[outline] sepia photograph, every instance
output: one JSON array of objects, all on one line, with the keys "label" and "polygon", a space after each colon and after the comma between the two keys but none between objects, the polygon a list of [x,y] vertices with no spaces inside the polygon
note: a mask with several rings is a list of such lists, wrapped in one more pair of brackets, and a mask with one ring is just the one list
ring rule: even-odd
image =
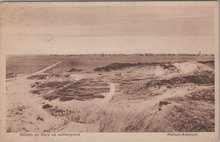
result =
[{"label": "sepia photograph", "polygon": [[[5,134],[28,133],[97,133],[101,135],[106,133],[121,134],[127,134],[176,133],[184,132],[189,134],[193,133],[197,135],[201,132],[217,134],[218,128],[218,108],[218,63],[218,2],[212,2],[96,2],[49,3],[33,2],[9,3],[5,2],[1,6],[1,52],[5,62],[4,81],[5,94],[3,98],[5,114],[3,121]],[[216,134],[212,139],[217,140]]]}]

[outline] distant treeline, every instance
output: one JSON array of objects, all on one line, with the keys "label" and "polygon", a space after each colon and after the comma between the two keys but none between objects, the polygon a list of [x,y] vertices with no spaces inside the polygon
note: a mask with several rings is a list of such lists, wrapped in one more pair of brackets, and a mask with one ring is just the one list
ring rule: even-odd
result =
[{"label": "distant treeline", "polygon": [[[159,54],[147,53],[145,54],[80,54],[64,55],[65,56],[214,56],[214,54]],[[61,56],[58,54],[48,54],[51,56]]]}]

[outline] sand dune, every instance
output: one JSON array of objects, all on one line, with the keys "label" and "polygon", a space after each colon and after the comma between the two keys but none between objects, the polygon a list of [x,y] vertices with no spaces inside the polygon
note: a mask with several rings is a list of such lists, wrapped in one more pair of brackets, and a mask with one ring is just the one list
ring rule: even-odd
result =
[{"label": "sand dune", "polygon": [[[30,132],[68,132],[72,131],[79,132],[171,132],[176,131],[183,132],[199,132],[214,131],[214,69],[212,66],[194,61],[187,61],[183,62],[175,62],[148,64],[124,64],[122,69],[118,64],[113,64],[100,68],[101,70],[85,73],[75,72],[77,73],[67,72],[57,75],[44,72],[50,69],[55,68],[62,62],[58,62],[50,66],[29,75],[17,77],[7,82],[7,132],[19,132],[23,131]],[[108,70],[104,70],[107,66]]]}]

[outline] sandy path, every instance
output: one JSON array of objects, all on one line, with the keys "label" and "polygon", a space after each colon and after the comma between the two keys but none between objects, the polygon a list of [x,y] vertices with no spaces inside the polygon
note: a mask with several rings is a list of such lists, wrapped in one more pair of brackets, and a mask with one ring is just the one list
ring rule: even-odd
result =
[{"label": "sandy path", "polygon": [[25,78],[29,77],[33,75],[37,75],[43,73],[48,70],[54,67],[55,67],[61,63],[62,62],[56,62],[56,63],[49,66],[45,68],[30,74],[19,74],[14,78],[6,78],[6,82],[11,81],[13,81],[21,78]]},{"label": "sandy path", "polygon": [[55,67],[61,63],[62,62],[56,62],[56,63],[49,66],[43,69],[31,74],[32,75],[37,75],[43,73],[48,70],[54,67]]},{"label": "sandy path", "polygon": [[110,91],[108,92],[103,100],[103,101],[107,103],[108,102],[110,102],[115,94],[116,88],[116,87],[115,83],[109,83],[110,89]]}]

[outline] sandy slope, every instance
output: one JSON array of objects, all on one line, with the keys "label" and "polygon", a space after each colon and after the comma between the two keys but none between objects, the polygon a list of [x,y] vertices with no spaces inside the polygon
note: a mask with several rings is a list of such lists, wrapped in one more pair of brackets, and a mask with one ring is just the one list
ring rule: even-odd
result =
[{"label": "sandy slope", "polygon": [[[42,108],[42,99],[37,96],[30,93],[29,92],[31,89],[30,84],[34,82],[33,81],[26,78],[30,75],[25,75],[27,76],[21,76],[9,81],[8,80],[6,84],[7,98],[7,110],[8,108],[7,122],[8,126],[7,131],[37,131],[41,131],[51,126],[57,125],[59,123],[63,121],[63,120],[55,118],[50,115],[45,111]],[[52,65],[46,68],[35,73],[34,72],[35,75],[43,72],[61,63],[59,62],[57,63]]]}]

